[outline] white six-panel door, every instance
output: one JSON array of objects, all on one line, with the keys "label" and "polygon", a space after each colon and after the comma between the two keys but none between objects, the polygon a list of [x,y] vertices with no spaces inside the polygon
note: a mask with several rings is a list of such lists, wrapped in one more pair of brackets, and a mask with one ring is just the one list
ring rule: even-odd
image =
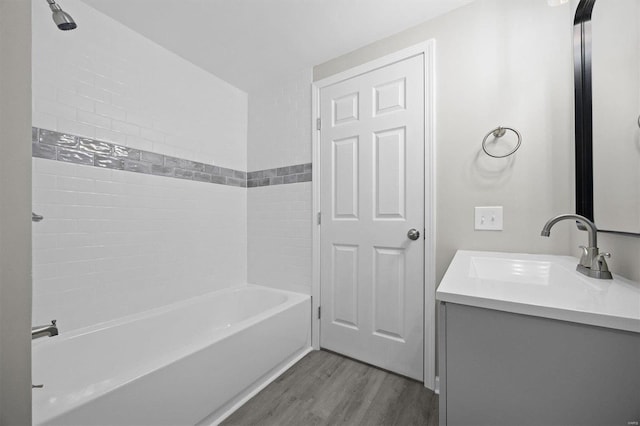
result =
[{"label": "white six-panel door", "polygon": [[[320,229],[321,317],[320,343],[322,347],[419,380],[423,380],[424,216],[424,57],[419,55],[320,89],[320,113],[322,125],[320,133],[320,182],[322,221]],[[420,233],[419,239],[409,239],[408,232],[413,229]]]}]

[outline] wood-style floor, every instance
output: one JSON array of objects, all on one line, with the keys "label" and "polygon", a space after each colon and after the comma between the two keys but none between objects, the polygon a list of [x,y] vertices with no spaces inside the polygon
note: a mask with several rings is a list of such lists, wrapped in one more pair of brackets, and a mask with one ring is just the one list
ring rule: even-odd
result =
[{"label": "wood-style floor", "polygon": [[313,351],[269,385],[223,422],[224,426],[239,425],[307,426],[320,425],[362,425],[370,426],[413,425],[434,426],[438,424],[438,396],[423,386],[423,384],[327,351]]}]

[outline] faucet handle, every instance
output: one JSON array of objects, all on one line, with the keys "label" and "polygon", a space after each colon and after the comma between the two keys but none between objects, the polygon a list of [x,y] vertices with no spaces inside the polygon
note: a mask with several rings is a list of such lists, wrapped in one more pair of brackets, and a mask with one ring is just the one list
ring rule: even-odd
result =
[{"label": "faucet handle", "polygon": [[609,271],[607,263],[605,259],[606,258],[611,258],[611,254],[607,252],[603,253],[601,253],[597,255],[595,261],[595,265],[594,265],[597,269],[599,271],[603,272],[607,272]]},{"label": "faucet handle", "polygon": [[55,319],[51,321],[51,324],[54,326],[56,326],[57,320],[55,320]]},{"label": "faucet handle", "polygon": [[579,263],[584,266],[586,267],[590,267],[591,265],[589,253],[589,249],[585,246],[579,246],[579,247],[582,251],[582,253],[581,258]]}]

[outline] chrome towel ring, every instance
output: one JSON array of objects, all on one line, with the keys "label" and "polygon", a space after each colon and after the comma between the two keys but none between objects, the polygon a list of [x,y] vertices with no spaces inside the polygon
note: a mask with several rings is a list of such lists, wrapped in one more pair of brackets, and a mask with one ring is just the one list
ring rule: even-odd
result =
[{"label": "chrome towel ring", "polygon": [[[521,134],[516,130],[514,128],[499,126],[486,134],[483,140],[482,144],[482,148],[485,153],[491,157],[496,158],[504,158],[509,156],[515,153],[519,148],[521,144],[522,140]],[[487,140],[489,136],[493,135],[496,139],[504,136],[507,130],[513,132],[517,137],[517,143],[514,149],[507,153],[503,155],[496,155],[489,152],[486,146]]]}]

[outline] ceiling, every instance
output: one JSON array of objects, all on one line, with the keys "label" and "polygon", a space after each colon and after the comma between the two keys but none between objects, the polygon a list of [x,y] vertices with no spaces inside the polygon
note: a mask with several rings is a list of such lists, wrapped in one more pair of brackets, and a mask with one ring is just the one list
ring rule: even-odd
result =
[{"label": "ceiling", "polygon": [[309,68],[469,3],[473,0],[82,0],[91,6],[182,57],[245,91],[250,92],[283,79],[296,72]]}]

